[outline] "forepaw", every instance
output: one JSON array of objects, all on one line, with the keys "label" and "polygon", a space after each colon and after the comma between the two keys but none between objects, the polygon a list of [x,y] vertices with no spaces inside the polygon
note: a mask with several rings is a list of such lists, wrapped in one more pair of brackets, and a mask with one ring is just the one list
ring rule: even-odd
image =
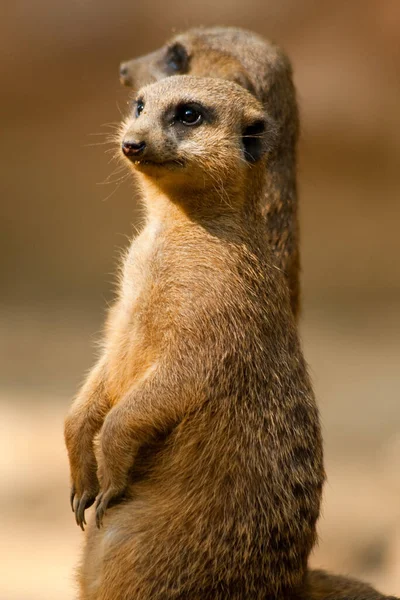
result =
[{"label": "forepaw", "polygon": [[107,509],[111,504],[115,504],[122,495],[123,491],[115,488],[109,488],[105,491],[100,493],[97,499],[96,506],[96,524],[99,529],[101,528],[103,523],[103,519]]},{"label": "forepaw", "polygon": [[71,490],[70,500],[72,509],[75,514],[75,519],[78,526],[84,531],[84,526],[86,525],[85,514],[85,510],[91,506],[92,506],[96,498],[97,490],[93,490],[92,492],[87,491],[83,491],[81,494],[77,494],[75,487],[73,486]]}]

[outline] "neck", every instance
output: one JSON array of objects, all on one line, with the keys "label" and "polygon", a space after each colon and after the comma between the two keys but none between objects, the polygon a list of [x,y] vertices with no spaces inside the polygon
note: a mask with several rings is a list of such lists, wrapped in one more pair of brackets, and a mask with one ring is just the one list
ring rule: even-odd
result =
[{"label": "neck", "polygon": [[243,234],[251,230],[249,222],[261,223],[260,200],[263,195],[263,186],[265,182],[265,166],[261,161],[250,169],[242,181],[225,182],[219,188],[215,184],[199,188],[188,185],[165,185],[162,181],[145,176],[141,178],[143,194],[143,200],[146,208],[148,221],[162,223],[164,227],[181,228],[198,226],[212,234],[223,236],[227,233],[231,236],[243,238]]},{"label": "neck", "polygon": [[167,181],[155,179],[145,176],[141,176],[141,185],[143,193],[142,198],[146,207],[149,219],[156,218],[166,223],[170,221],[176,222],[189,221],[201,223],[219,219],[228,219],[233,217],[244,201],[243,185],[239,185],[235,182],[219,184],[209,184],[205,183],[200,187],[188,182]]}]

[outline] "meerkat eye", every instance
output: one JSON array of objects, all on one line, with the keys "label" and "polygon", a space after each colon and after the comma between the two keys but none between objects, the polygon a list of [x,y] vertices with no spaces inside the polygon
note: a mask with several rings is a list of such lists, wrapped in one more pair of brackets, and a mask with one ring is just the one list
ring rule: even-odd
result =
[{"label": "meerkat eye", "polygon": [[165,59],[167,70],[171,73],[186,73],[188,66],[188,56],[186,50],[180,43],[177,43],[172,46],[168,48],[167,53]]},{"label": "meerkat eye", "polygon": [[142,100],[138,100],[136,104],[136,108],[135,113],[136,118],[138,118],[142,112],[144,108],[144,103]]},{"label": "meerkat eye", "polygon": [[178,107],[175,116],[175,120],[181,123],[186,126],[192,126],[201,124],[203,120],[203,115],[199,108],[194,106],[185,104]]}]

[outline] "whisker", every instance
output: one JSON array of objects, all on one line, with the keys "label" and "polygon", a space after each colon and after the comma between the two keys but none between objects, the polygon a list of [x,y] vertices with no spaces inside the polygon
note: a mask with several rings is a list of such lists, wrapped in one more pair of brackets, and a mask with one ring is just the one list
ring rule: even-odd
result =
[{"label": "whisker", "polygon": [[116,101],[116,105],[119,112],[122,118],[125,118],[123,113],[119,105],[118,101]]},{"label": "whisker", "polygon": [[107,132],[97,132],[95,133],[89,133],[86,135],[91,136],[107,136],[110,134]]},{"label": "whisker", "polygon": [[[115,176],[120,174],[124,169],[125,171],[125,165],[121,165],[115,168],[106,178],[106,179],[101,182],[98,182],[97,185],[104,185],[112,183],[116,183],[122,179],[123,178],[119,178],[116,180],[110,180]],[[126,172],[123,177],[125,177],[129,176],[129,172]]]},{"label": "whisker", "polygon": [[113,153],[113,155],[110,161],[110,162],[114,159],[119,159],[121,158],[120,153],[117,149],[116,151],[115,148],[110,148],[104,151],[105,154]]},{"label": "whisker", "polygon": [[116,192],[129,175],[129,173],[116,185],[116,186],[112,192],[105,198],[104,197],[103,202],[105,202],[111,198]]},{"label": "whisker", "polygon": [[99,126],[102,127],[108,127],[116,129],[118,129],[120,125],[120,122],[112,122],[110,123],[104,123]]},{"label": "whisker", "polygon": [[114,143],[114,141],[112,140],[106,140],[108,141],[96,142],[92,143],[84,144],[84,147],[92,147],[97,146],[108,145]]},{"label": "whisker", "polygon": [[125,165],[121,165],[115,169],[114,170],[102,183],[108,183],[113,176],[117,175],[126,169]]}]

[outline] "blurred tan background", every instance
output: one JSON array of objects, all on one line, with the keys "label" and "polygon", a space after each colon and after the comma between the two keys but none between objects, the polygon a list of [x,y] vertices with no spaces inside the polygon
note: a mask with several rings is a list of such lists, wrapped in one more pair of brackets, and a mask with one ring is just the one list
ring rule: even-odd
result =
[{"label": "blurred tan background", "polygon": [[365,578],[387,593],[400,595],[400,184],[400,2],[396,0],[218,0],[75,1],[47,0],[21,0],[2,4],[0,40],[1,63],[0,240],[1,313],[0,454],[0,600],[65,600],[74,598],[73,574],[83,534],[75,525],[68,504],[68,470],[62,435],[62,420],[73,394],[93,360],[96,339],[112,292],[113,275],[119,251],[126,243],[138,214],[132,182],[102,184],[114,170],[106,145],[97,145],[109,130],[104,124],[119,121],[129,93],[118,85],[118,62],[157,48],[175,31],[196,25],[229,24],[250,28],[282,44],[293,61],[302,117],[299,174],[301,201],[303,284],[302,336],[320,404],[324,429],[328,475],[319,541],[312,564]]}]

